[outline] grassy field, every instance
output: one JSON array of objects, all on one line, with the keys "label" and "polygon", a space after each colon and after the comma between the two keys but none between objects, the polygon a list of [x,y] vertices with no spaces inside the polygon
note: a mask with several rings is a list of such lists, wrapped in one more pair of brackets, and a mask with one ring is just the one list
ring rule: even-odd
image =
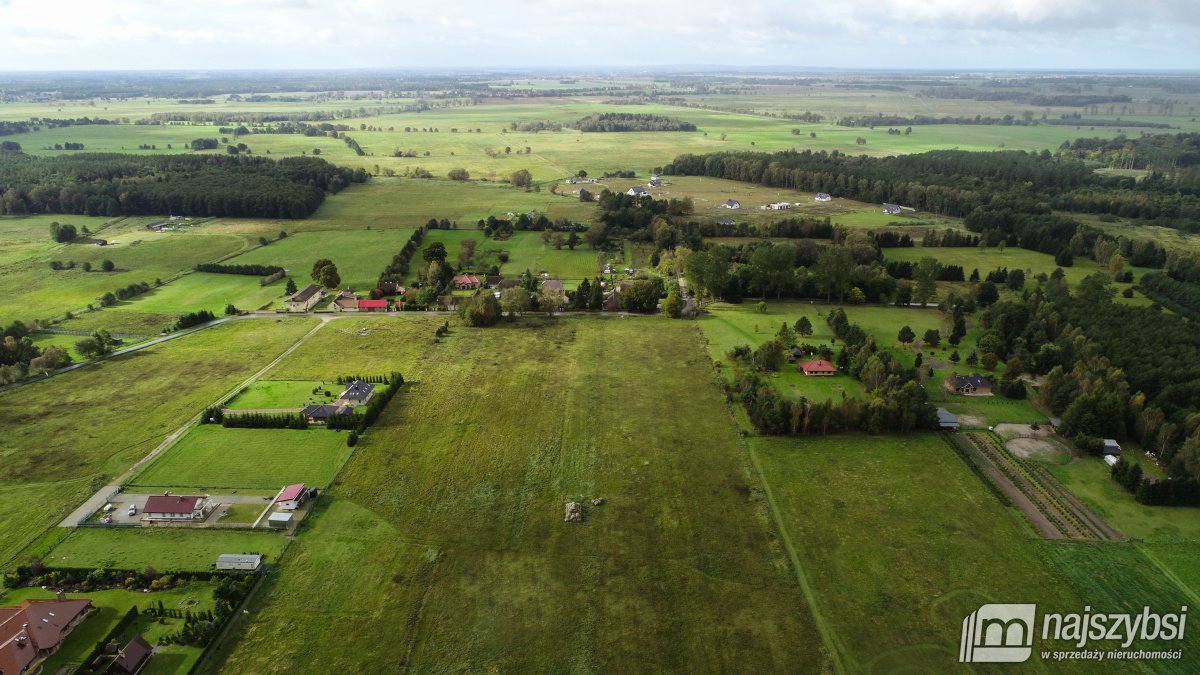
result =
[{"label": "grassy field", "polygon": [[0,457],[6,468],[0,475],[0,566],[8,563],[39,534],[160,442],[165,436],[278,355],[315,325],[312,319],[289,319],[233,322],[0,394]]},{"label": "grassy field", "polygon": [[147,337],[158,336],[164,328],[173,325],[181,312],[157,313],[130,311],[130,304],[120,304],[111,308],[77,314],[71,319],[61,321],[53,326],[55,329],[92,332],[103,328],[114,335],[119,334],[138,335]]},{"label": "grassy field", "polygon": [[[493,265],[499,267],[501,274],[509,278],[515,278],[526,270],[536,274],[546,272],[552,278],[563,280],[565,288],[572,289],[584,278],[596,276],[599,272],[598,252],[581,243],[573,251],[566,246],[556,250],[553,245],[543,242],[540,232],[516,232],[508,240],[498,240],[487,238],[473,226],[469,229],[430,231],[422,241],[422,248],[436,242],[444,243],[449,254],[448,261],[457,266],[457,255],[464,240],[475,240],[478,247],[468,267],[479,273],[487,273]],[[499,256],[506,252],[509,257],[508,262],[502,262]],[[417,271],[415,264],[410,281],[415,280]]]},{"label": "grassy field", "polygon": [[[314,404],[331,403],[344,387],[333,380],[323,381],[305,380],[301,381],[287,380],[260,380],[253,383],[236,395],[226,406],[231,409],[242,410],[296,408]],[[320,388],[319,392],[314,395],[313,390]]]},{"label": "grassy field", "polygon": [[254,250],[229,260],[228,264],[272,264],[284,267],[300,287],[310,282],[310,271],[317,258],[329,258],[337,265],[344,287],[349,287],[364,293],[373,288],[383,269],[406,243],[411,233],[409,229],[373,229],[305,232]]},{"label": "grassy field", "polygon": [[[1186,602],[1188,590],[1161,576],[1132,544],[1073,544],[1043,541],[1030,535],[935,434],[901,437],[844,436],[824,439],[751,439],[766,479],[812,591],[814,614],[831,632],[848,672],[952,671],[956,664],[962,618],[987,602],[1036,602],[1040,608],[1079,612],[1087,604],[1099,611],[1139,611],[1144,603],[1165,612]],[[1044,664],[1035,659],[1027,665],[1032,671],[1075,671],[1077,664]],[[1166,672],[1186,672],[1195,667],[1197,655],[1184,648],[1185,661]]]},{"label": "grassy field", "polygon": [[[238,235],[210,235],[188,232],[159,234],[148,233],[139,240],[124,239],[120,244],[102,247],[79,243],[58,245],[40,257],[9,265],[0,272],[0,318],[25,320],[58,318],[68,311],[77,311],[89,304],[98,304],[99,296],[138,282],[154,283],[156,279],[168,280],[174,275],[191,269],[196,263],[212,260],[239,251],[248,243]],[[77,267],[70,270],[53,271],[48,268],[49,260],[74,261]],[[112,260],[117,268],[112,272],[100,272],[101,262],[106,259]],[[92,263],[93,271],[85,272],[81,269],[84,262]],[[187,305],[173,309],[187,309]]]},{"label": "grassy field", "polygon": [[[285,672],[321,656],[325,669],[359,671],[380,663],[402,664],[411,670],[586,671],[817,671],[826,667],[820,644],[772,528],[732,422],[709,372],[695,325],[668,321],[589,318],[477,330],[455,329],[438,345],[425,342],[438,319],[352,321],[371,330],[361,338],[352,324],[339,333],[320,333],[276,368],[294,376],[327,377],[341,367],[324,356],[332,344],[373,360],[361,370],[400,369],[412,386],[385,413],[290,548],[279,571],[253,606],[245,634],[217,664],[227,672]],[[563,501],[604,496],[604,506],[588,505],[584,524],[563,523]],[[336,649],[342,638],[327,628],[330,615],[337,615],[341,630],[361,636],[360,650]],[[688,424],[663,424],[687,398]]]},{"label": "grassy field", "polygon": [[[44,672],[51,673],[68,664],[78,664],[89,655],[94,646],[112,631],[131,607],[143,609],[150,604],[162,603],[165,608],[183,611],[202,612],[215,608],[212,592],[216,585],[208,582],[193,581],[180,584],[171,589],[147,594],[134,591],[112,590],[68,594],[68,598],[88,598],[98,610],[75,629],[60,648],[43,663]],[[202,648],[173,644],[159,646],[153,658],[141,672],[147,675],[185,675],[200,657]],[[166,618],[160,621],[143,615],[121,637],[122,645],[138,632],[151,644],[168,635],[182,629],[183,619]],[[54,599],[53,591],[34,588],[21,588],[0,594],[0,604],[7,605],[27,599]]]},{"label": "grassy field", "polygon": [[240,530],[160,528],[79,528],[47,555],[44,561],[48,567],[140,569],[150,565],[160,572],[193,571],[210,571],[219,555],[227,553],[262,554],[267,563],[278,562],[288,540],[278,532]]},{"label": "grassy field", "polygon": [[159,488],[191,488],[214,491],[222,489],[269,489],[300,482],[319,487],[328,486],[352,450],[346,444],[346,434],[321,429],[299,430],[275,429],[228,429],[215,425],[200,425],[192,429],[172,447],[161,454],[131,480],[129,489],[155,491]]},{"label": "grassy field", "polygon": [[[1121,533],[1145,541],[1175,541],[1181,539],[1200,541],[1200,510],[1195,508],[1152,506],[1140,504],[1111,478],[1111,469],[1097,457],[1077,457],[1073,458],[1059,458],[1055,461],[1042,460],[1047,469],[1060,481]],[[1133,451],[1125,453],[1128,460],[1143,464],[1143,471],[1151,471],[1145,467],[1150,462]]]},{"label": "grassy field", "polygon": [[265,286],[260,286],[258,277],[243,275],[193,272],[177,280],[143,294],[129,301],[119,303],[110,309],[162,315],[204,309],[220,315],[229,303],[243,310],[265,309],[275,304],[282,306],[285,284],[282,280]]}]

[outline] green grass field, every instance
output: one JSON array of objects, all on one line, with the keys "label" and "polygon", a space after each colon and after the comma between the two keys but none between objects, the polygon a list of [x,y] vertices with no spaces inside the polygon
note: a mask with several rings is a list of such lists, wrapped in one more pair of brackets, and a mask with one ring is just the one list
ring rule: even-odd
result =
[{"label": "green grass field", "polygon": [[[193,581],[180,584],[168,590],[149,593],[121,590],[106,590],[87,593],[70,593],[67,598],[88,598],[98,610],[77,627],[58,650],[43,663],[44,672],[58,672],[59,668],[72,664],[78,664],[91,653],[97,642],[108,636],[132,606],[143,610],[147,605],[162,602],[164,608],[196,612],[202,612],[215,608],[212,592],[216,585],[208,582]],[[164,645],[157,647],[156,654],[141,672],[147,675],[185,675],[198,660],[203,649],[176,644]],[[184,623],[182,619],[166,618],[160,621],[143,614],[121,638],[122,645],[138,632],[152,645],[165,636],[179,631]],[[0,595],[0,604],[7,605],[27,599],[54,599],[53,592],[36,588],[22,588],[8,591]]]},{"label": "green grass field", "polygon": [[317,258],[329,258],[337,265],[342,281],[342,287],[349,287],[364,293],[374,288],[382,270],[406,243],[411,233],[409,229],[362,229],[358,231],[323,231],[305,232],[254,250],[229,260],[227,264],[272,264],[284,267],[300,287],[310,282],[310,271]]},{"label": "green grass field", "polygon": [[154,289],[129,301],[116,304],[111,309],[163,315],[173,312],[194,311],[206,309],[220,316],[227,304],[233,304],[244,311],[269,308],[275,304],[281,306],[285,295],[283,281],[278,281],[266,286],[260,286],[258,277],[244,275],[192,272],[175,281]]},{"label": "green grass field", "polygon": [[12,560],[21,550],[113,477],[126,469],[175,429],[281,353],[315,325],[312,319],[290,319],[232,322],[0,394],[0,457],[6,468],[0,475],[0,566]]},{"label": "green grass field", "polygon": [[[211,260],[237,252],[248,244],[242,237],[234,235],[212,235],[184,232],[159,234],[147,233],[140,240],[124,238],[119,244],[102,247],[83,243],[61,244],[37,258],[13,264],[5,269],[0,281],[0,316],[25,320],[58,318],[68,311],[79,311],[89,304],[98,305],[99,297],[134,283],[154,283],[157,278],[166,281],[175,275],[189,270],[197,263]],[[49,269],[49,260],[76,261],[76,269],[56,271]],[[112,273],[99,271],[104,259],[111,259],[117,267]],[[83,272],[83,262],[92,263],[93,271]],[[183,307],[173,306],[175,311],[191,309],[186,302]]]},{"label": "green grass field", "polygon": [[[435,242],[443,243],[449,255],[448,261],[457,267],[457,256],[464,240],[475,240],[478,247],[468,267],[481,274],[487,273],[493,266],[498,267],[502,275],[508,278],[515,278],[526,270],[538,274],[544,271],[552,278],[562,280],[567,289],[575,288],[582,279],[596,276],[601,269],[598,263],[598,253],[581,242],[573,251],[564,245],[561,249],[555,249],[552,243],[544,243],[540,232],[516,232],[509,239],[501,240],[486,237],[472,225],[469,229],[430,231],[422,241],[422,249]],[[416,279],[417,269],[415,264],[410,277],[410,282]],[[509,257],[508,262],[502,262],[499,256],[506,252]]]},{"label": "green grass field", "polygon": [[267,563],[277,563],[289,540],[277,532],[241,530],[160,528],[79,528],[47,555],[43,562],[50,567],[99,568],[140,570],[150,566],[163,573],[186,571],[210,571],[219,555],[227,553],[262,554]]},{"label": "green grass field", "polygon": [[[791,672],[821,670],[827,661],[756,489],[743,448],[706,364],[702,343],[693,324],[655,319],[583,318],[477,330],[457,328],[438,345],[411,337],[430,334],[438,318],[386,322],[357,318],[340,333],[319,333],[276,368],[297,377],[328,377],[343,366],[324,357],[332,346],[372,359],[361,370],[399,369],[411,384],[384,414],[297,538],[251,611],[244,635],[212,668],[230,672],[285,672],[322,655],[323,668],[357,672],[380,663],[403,663],[414,670],[685,672],[728,670]],[[589,504],[583,524],[563,523],[564,500],[606,497],[603,507]],[[664,424],[687,398],[688,424]],[[362,649],[339,649],[345,630],[360,636]],[[340,631],[327,630],[330,615],[339,616]],[[367,336],[357,337],[356,325],[371,327]]]},{"label": "green grass field", "polygon": [[328,486],[352,450],[346,444],[346,434],[320,429],[298,430],[276,429],[228,429],[215,425],[201,425],[192,429],[174,445],[155,459],[131,480],[129,490],[141,490],[184,487],[215,491],[222,489],[269,489],[300,482],[319,487]]},{"label": "green grass field", "polygon": [[[836,643],[846,672],[952,671],[956,667],[961,621],[981,604],[992,602],[1036,602],[1042,611],[1082,611],[1086,604],[1098,611],[1140,611],[1144,603],[1166,612],[1187,603],[1189,590],[1162,576],[1133,544],[1087,544],[1044,541],[1032,536],[1014,514],[1007,511],[936,434],[901,437],[844,436],[820,439],[750,439],[812,593],[814,613]],[[1078,664],[1047,664],[1035,659],[1026,665],[1031,671],[1074,672]],[[1185,663],[1171,663],[1166,672],[1187,672],[1195,667],[1197,655],[1184,648]],[[1144,648],[1162,648],[1162,643],[1143,643]],[[1046,648],[1068,648],[1044,640]]]}]

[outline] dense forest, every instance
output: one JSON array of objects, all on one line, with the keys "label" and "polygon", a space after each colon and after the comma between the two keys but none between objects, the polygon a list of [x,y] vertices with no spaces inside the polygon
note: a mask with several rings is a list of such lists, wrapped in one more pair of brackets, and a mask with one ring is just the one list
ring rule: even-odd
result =
[{"label": "dense forest", "polygon": [[239,156],[141,156],[117,154],[88,154],[54,157],[37,157],[16,153],[0,153],[0,215],[21,215],[39,213],[111,216],[173,213],[182,215],[284,218],[303,218],[312,214],[324,200],[326,192],[335,193],[351,183],[368,179],[365,171],[337,167],[321,159],[309,157],[289,158],[276,161],[266,158]]},{"label": "dense forest", "polygon": [[659,115],[639,113],[596,113],[583,118],[575,123],[574,127],[584,132],[636,132],[659,131],[696,131],[697,127],[693,124],[673,117]]}]

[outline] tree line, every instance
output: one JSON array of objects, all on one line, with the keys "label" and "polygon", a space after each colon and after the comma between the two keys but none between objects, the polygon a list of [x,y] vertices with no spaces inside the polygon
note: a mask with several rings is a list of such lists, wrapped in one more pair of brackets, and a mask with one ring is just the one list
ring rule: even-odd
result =
[{"label": "tree line", "polygon": [[281,273],[285,271],[283,267],[277,265],[261,264],[237,264],[233,265],[216,263],[200,263],[195,266],[195,270],[199,272],[253,276],[265,277]]},{"label": "tree line", "polygon": [[673,117],[642,113],[632,113],[607,112],[589,115],[577,121],[573,126],[583,132],[640,132],[663,131],[696,131],[697,127],[693,124]]},{"label": "tree line", "polygon": [[22,154],[0,153],[0,215],[23,215],[31,213],[61,213],[104,216],[172,213],[185,215],[284,218],[302,218],[312,214],[324,200],[326,192],[335,193],[350,184],[367,180],[367,172],[337,167],[318,158],[302,157],[274,161],[268,158],[231,156],[85,154],[72,156],[38,157]]}]

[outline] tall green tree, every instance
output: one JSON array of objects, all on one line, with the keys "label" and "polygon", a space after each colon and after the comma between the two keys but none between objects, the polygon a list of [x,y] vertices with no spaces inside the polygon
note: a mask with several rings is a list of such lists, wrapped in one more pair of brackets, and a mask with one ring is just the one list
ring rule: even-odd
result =
[{"label": "tall green tree", "polygon": [[924,305],[934,298],[937,292],[937,280],[942,268],[941,264],[934,258],[930,256],[924,256],[913,269],[913,277],[915,284],[913,291],[913,299],[917,304]]},{"label": "tall green tree", "polygon": [[827,294],[827,300],[831,300],[836,295],[840,302],[844,301],[846,292],[849,290],[854,266],[854,260],[851,252],[843,246],[832,245],[824,248],[818,256],[816,263],[812,269],[822,290]]}]

